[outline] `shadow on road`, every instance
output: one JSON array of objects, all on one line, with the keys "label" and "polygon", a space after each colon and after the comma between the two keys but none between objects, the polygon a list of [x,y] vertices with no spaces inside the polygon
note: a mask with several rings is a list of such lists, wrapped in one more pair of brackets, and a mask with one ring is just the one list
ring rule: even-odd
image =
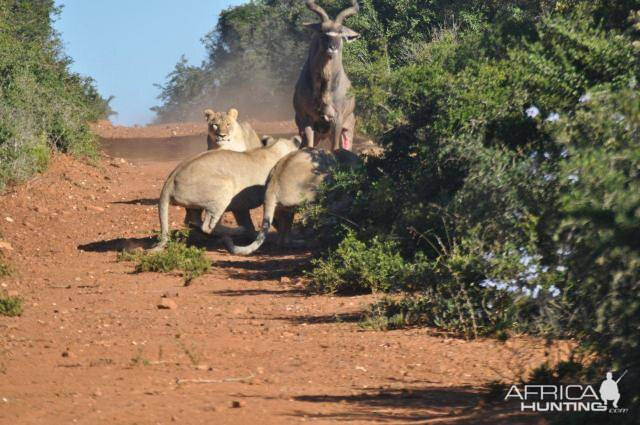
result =
[{"label": "shadow on road", "polygon": [[234,290],[227,290],[211,291],[210,293],[214,295],[226,297],[259,296],[262,295],[280,297],[305,296],[309,294],[303,289],[299,289],[293,288],[291,289],[276,290],[262,289],[256,289]]},{"label": "shadow on road", "polygon": [[[482,424],[500,425],[533,424],[545,424],[546,422],[538,416],[519,411],[519,406],[511,403],[507,405],[499,401],[488,405],[482,389],[471,387],[433,387],[422,388],[392,389],[383,388],[347,395],[301,395],[293,397],[294,401],[335,405],[335,411],[326,413],[314,413],[313,408],[309,411],[297,410],[288,415],[292,416],[334,421],[363,421],[367,423],[406,423],[419,424],[442,423],[461,425]],[[327,406],[323,406],[325,411]]]},{"label": "shadow on road", "polygon": [[[253,280],[273,280],[285,275],[294,276],[301,274],[304,267],[308,262],[308,252],[303,250],[282,249],[272,242],[276,239],[276,234],[269,234],[266,242],[257,255],[250,257],[246,260],[234,261],[216,261],[213,266],[232,269],[237,268],[260,271]],[[140,238],[117,238],[97,241],[77,246],[78,250],[89,252],[117,252],[125,250],[150,249],[157,241],[157,236],[149,236]],[[188,246],[203,248],[209,251],[216,251],[227,252],[220,236],[204,234],[197,229],[192,229],[186,242]],[[299,255],[295,258],[275,259],[265,260],[265,256],[276,256]],[[122,201],[118,203],[133,204],[152,200],[138,199],[140,200]],[[248,244],[253,240],[240,237],[241,243]],[[230,274],[230,277],[238,277],[242,274]],[[174,237],[178,230],[172,231]],[[298,257],[301,253],[304,257]],[[262,273],[266,276],[261,277]]]},{"label": "shadow on road", "polygon": [[134,199],[126,201],[116,201],[110,203],[112,204],[132,205],[153,206],[157,206],[158,204],[158,199],[156,198],[142,198],[138,199]]},{"label": "shadow on road", "polygon": [[[294,278],[302,275],[305,268],[309,263],[309,256],[305,255],[300,257],[288,258],[266,258],[262,255],[253,259],[241,260],[229,260],[215,261],[213,266],[217,268],[226,269],[227,276],[234,279],[239,279],[253,281],[278,280],[282,277]],[[274,255],[282,255],[283,253],[278,250],[274,250]],[[263,254],[267,253],[271,250],[267,249],[261,253]]]},{"label": "shadow on road", "polygon": [[142,248],[143,249],[149,249],[155,244],[157,239],[154,237],[146,237],[142,238],[119,238],[108,240],[103,240],[77,246],[77,250],[88,252],[96,252],[101,253],[110,252],[131,251]]},{"label": "shadow on road", "polygon": [[[150,236],[139,238],[118,238],[93,242],[86,244],[80,245],[76,248],[81,251],[94,252],[117,252],[125,250],[148,249],[154,246],[157,241],[157,236]],[[222,243],[220,238],[208,236],[198,232],[191,232],[187,241],[187,245],[200,247],[209,250],[217,249],[223,247]]]},{"label": "shadow on road", "polygon": [[347,323],[359,323],[362,319],[365,312],[355,312],[353,313],[320,315],[312,316],[294,316],[272,317],[272,320],[286,321],[287,322],[298,325],[305,324],[324,324]]}]

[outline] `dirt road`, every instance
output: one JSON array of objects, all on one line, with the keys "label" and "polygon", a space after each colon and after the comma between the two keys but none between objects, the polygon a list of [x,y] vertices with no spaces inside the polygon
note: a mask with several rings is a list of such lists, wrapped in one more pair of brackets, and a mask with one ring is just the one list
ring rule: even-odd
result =
[{"label": "dirt road", "polygon": [[[0,279],[2,286],[24,298],[24,314],[18,318],[0,317],[0,424],[282,424],[306,422],[325,423],[417,423],[492,424],[541,423],[539,418],[521,415],[514,404],[486,403],[481,391],[491,380],[510,382],[545,359],[546,350],[542,341],[514,337],[505,343],[489,339],[468,342],[425,329],[384,332],[361,330],[358,317],[375,296],[341,297],[309,295],[294,277],[307,258],[303,252],[280,252],[270,247],[251,259],[229,256],[215,239],[207,243],[213,271],[184,288],[178,275],[132,274],[132,264],[116,262],[117,250],[151,246],[153,230],[158,228],[155,203],[163,180],[179,158],[172,162],[144,162],[105,158],[96,166],[85,165],[64,156],[56,156],[49,171],[0,198],[0,238],[14,248],[3,253],[17,271],[14,276]],[[176,309],[158,309],[163,294],[176,301]],[[184,213],[172,207],[172,221],[180,223]]]}]

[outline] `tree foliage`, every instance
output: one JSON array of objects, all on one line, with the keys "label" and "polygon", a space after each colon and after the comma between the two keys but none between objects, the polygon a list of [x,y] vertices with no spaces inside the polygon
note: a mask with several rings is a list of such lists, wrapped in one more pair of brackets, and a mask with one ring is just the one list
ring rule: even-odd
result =
[{"label": "tree foliage", "polygon": [[158,121],[201,120],[203,109],[211,107],[217,110],[225,110],[231,107],[239,109],[241,114],[264,119],[290,119],[292,115],[293,88],[307,52],[309,36],[301,23],[313,19],[302,2],[291,0],[286,1],[261,0],[230,8],[222,12],[215,28],[202,39],[207,51],[207,59],[199,66],[188,65],[182,57],[164,84],[159,85],[161,105],[151,108],[156,112]]},{"label": "tree foliage", "polygon": [[63,54],[61,42],[52,27],[52,21],[59,11],[52,0],[0,0],[0,190],[7,183],[25,178],[35,172],[42,170],[46,165],[51,149],[82,155],[95,154],[95,144],[87,123],[112,113],[107,101],[100,97],[91,79],[71,73],[68,68],[72,60]]},{"label": "tree foliage", "polygon": [[[630,383],[637,377],[640,316],[637,298],[640,212],[638,197],[640,143],[637,126],[639,100],[636,89],[640,71],[637,34],[638,2],[516,2],[454,3],[458,8],[431,18],[389,12],[375,1],[367,3],[353,28],[364,33],[374,27],[378,35],[357,43],[349,55],[349,68],[355,77],[362,129],[378,136],[386,149],[382,158],[369,160],[365,169],[339,172],[322,193],[320,204],[306,210],[311,223],[322,236],[325,248],[311,275],[318,283],[331,276],[348,290],[370,288],[366,274],[353,274],[353,259],[379,255],[379,244],[392,243],[397,248],[385,258],[395,264],[398,251],[402,257],[401,272],[394,273],[390,288],[409,293],[405,301],[385,301],[373,310],[392,319],[396,327],[401,322],[430,324],[469,336],[500,332],[506,329],[580,338],[585,348],[600,354],[595,367],[630,370]],[[403,41],[385,41],[395,28],[406,28],[413,17],[423,20],[422,40],[412,32]],[[624,390],[636,412],[640,396],[627,385]]]}]

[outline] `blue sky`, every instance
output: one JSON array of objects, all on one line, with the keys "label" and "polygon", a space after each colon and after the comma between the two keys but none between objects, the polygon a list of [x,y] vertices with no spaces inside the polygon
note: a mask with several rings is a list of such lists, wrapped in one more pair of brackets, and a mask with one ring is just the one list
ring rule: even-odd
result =
[{"label": "blue sky", "polygon": [[95,78],[100,93],[105,97],[115,95],[112,107],[120,114],[111,118],[116,123],[125,125],[146,124],[152,120],[154,115],[148,108],[157,104],[158,91],[152,84],[162,82],[183,53],[192,64],[200,64],[205,57],[205,51],[200,39],[215,26],[219,12],[231,5],[243,4],[244,0],[111,0],[107,1],[93,0],[56,0],[56,5],[64,5],[64,9],[55,26],[62,36],[66,53],[73,58],[72,71]]}]

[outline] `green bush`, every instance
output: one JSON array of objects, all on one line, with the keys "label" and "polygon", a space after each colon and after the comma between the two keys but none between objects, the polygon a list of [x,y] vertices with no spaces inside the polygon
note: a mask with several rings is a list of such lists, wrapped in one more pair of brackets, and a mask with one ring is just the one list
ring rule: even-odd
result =
[{"label": "green bush", "polygon": [[0,254],[0,277],[6,277],[11,275],[13,270],[12,269],[10,265],[5,262],[3,254]]},{"label": "green bush", "polygon": [[211,264],[205,255],[205,250],[200,248],[187,246],[186,242],[188,234],[179,234],[171,240],[170,240],[165,250],[158,252],[143,252],[135,251],[131,252],[125,251],[118,254],[118,261],[131,261],[137,263],[135,269],[136,273],[147,272],[152,272],[167,273],[176,270],[182,271],[185,283],[188,284],[194,279],[204,274],[210,270]]},{"label": "green bush", "polygon": [[18,297],[11,297],[7,295],[4,291],[0,291],[0,315],[12,317],[20,316],[23,312],[22,305],[22,300]]},{"label": "green bush", "polygon": [[491,291],[485,288],[470,295],[474,309],[491,300],[497,306],[514,289],[537,295],[524,307],[529,325],[542,332],[568,332],[553,312],[564,307],[565,299],[548,296],[562,290],[567,267],[558,256],[556,234],[560,221],[561,167],[566,157],[566,149],[558,137],[555,116],[572,116],[582,95],[597,86],[619,91],[635,81],[639,69],[631,38],[614,30],[601,30],[587,13],[574,10],[567,14],[547,14],[537,23],[529,22],[524,33],[505,24],[519,15],[511,9],[511,18],[497,22],[482,18],[479,25],[437,31],[415,52],[413,61],[393,61],[385,76],[379,77],[374,66],[369,84],[358,89],[375,97],[358,97],[367,127],[386,132],[381,139],[387,148],[383,158],[369,162],[364,170],[340,174],[323,191],[318,205],[312,207],[311,224],[323,235],[338,236],[326,242],[325,260],[316,263],[324,276],[331,276],[332,267],[340,277],[349,250],[336,251],[345,237],[344,225],[352,228],[348,246],[357,249],[350,240],[354,238],[368,247],[372,240],[394,240],[407,269],[428,271],[408,288],[430,290],[433,284],[471,287],[486,282],[496,283]]},{"label": "green bush", "polygon": [[30,0],[26,1],[0,0],[0,102],[0,191],[9,183],[19,181],[45,169],[52,149],[80,156],[95,156],[97,152],[96,140],[89,130],[88,123],[107,116],[111,113],[107,100],[102,99],[97,92],[91,79],[81,77],[68,71],[70,59],[63,55],[61,42],[52,27],[52,20],[59,11],[52,0]]},{"label": "green bush", "polygon": [[401,290],[409,272],[405,263],[397,250],[397,245],[390,241],[381,241],[375,238],[366,244],[356,239],[354,233],[349,233],[334,252],[330,252],[327,259],[314,261],[314,269],[309,275],[318,290],[330,293],[346,293],[387,292]]},{"label": "green bush", "polygon": [[[586,346],[601,354],[598,364],[603,369],[628,370],[627,382],[636,382],[640,375],[640,360],[637,354],[640,349],[640,300],[637,295],[640,289],[640,99],[635,88],[630,90],[593,92],[572,117],[562,120],[558,129],[567,157],[561,168],[562,195],[560,199],[561,220],[556,237],[561,251],[561,262],[566,268],[566,280],[562,288],[568,307],[567,311],[562,317],[565,326],[579,336]],[[640,405],[640,391],[631,392],[636,409]]]},{"label": "green bush", "polygon": [[[325,286],[330,281],[365,282],[359,268],[345,267],[380,241],[394,241],[394,248],[375,257],[379,264],[402,264],[403,276],[375,282],[378,288],[399,288],[410,293],[405,298],[388,300],[372,307],[365,321],[368,327],[388,328],[417,325],[435,326],[467,336],[504,335],[510,330],[578,338],[585,349],[598,355],[590,373],[611,369],[630,369],[630,383],[637,377],[640,316],[638,297],[640,236],[638,107],[637,83],[639,76],[637,21],[618,20],[618,26],[602,17],[629,15],[635,6],[625,2],[627,9],[605,2],[583,3],[562,2],[537,17],[515,7],[496,15],[470,10],[476,21],[433,31],[431,39],[410,41],[420,47],[405,53],[371,52],[372,45],[360,46],[359,55],[370,62],[352,62],[359,85],[356,89],[364,129],[380,135],[386,154],[351,173],[341,173],[323,189],[318,204],[309,207],[310,225],[321,231],[324,248],[310,275]],[[639,392],[626,388],[633,410],[640,405]]]}]

